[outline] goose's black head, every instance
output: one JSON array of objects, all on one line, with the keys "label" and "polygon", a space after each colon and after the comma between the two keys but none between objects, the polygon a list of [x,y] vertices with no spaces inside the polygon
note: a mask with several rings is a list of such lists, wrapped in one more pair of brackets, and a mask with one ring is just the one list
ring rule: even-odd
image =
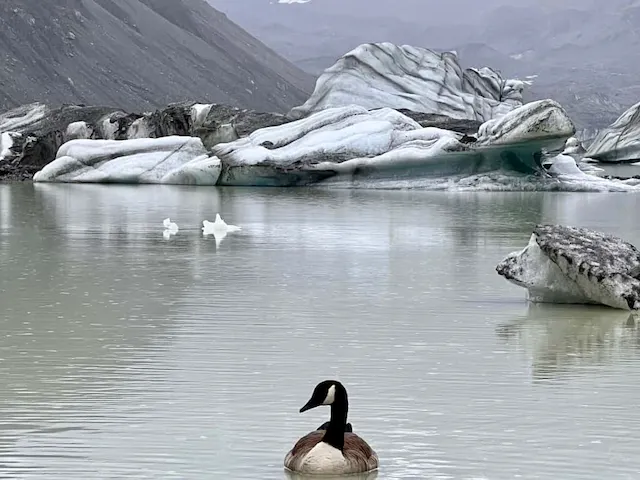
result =
[{"label": "goose's black head", "polygon": [[346,390],[340,382],[333,380],[325,380],[316,386],[310,399],[300,410],[301,413],[319,406],[325,405],[346,404],[347,400]]}]

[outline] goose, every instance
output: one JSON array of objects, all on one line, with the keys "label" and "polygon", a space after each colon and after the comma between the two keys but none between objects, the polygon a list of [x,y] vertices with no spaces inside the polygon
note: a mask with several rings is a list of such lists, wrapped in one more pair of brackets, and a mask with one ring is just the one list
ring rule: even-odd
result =
[{"label": "goose", "polygon": [[303,474],[336,475],[363,473],[378,469],[378,457],[368,443],[352,431],[351,425],[347,423],[348,405],[348,398],[346,389],[341,383],[335,380],[326,380],[319,383],[315,388],[309,401],[300,409],[300,413],[322,405],[329,405],[331,409],[330,421],[326,424],[299,439],[292,449],[285,455],[284,466],[287,470]]}]

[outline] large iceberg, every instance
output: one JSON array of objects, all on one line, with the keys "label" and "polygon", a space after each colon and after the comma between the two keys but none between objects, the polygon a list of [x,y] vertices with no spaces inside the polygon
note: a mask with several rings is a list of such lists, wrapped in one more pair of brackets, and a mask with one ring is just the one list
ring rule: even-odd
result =
[{"label": "large iceberg", "polygon": [[303,119],[284,125],[259,130],[242,139],[214,147],[213,152],[223,163],[220,185],[299,185],[329,179],[353,182],[365,179],[389,180],[448,177],[458,175],[469,175],[501,170],[532,174],[542,170],[538,155],[541,148],[561,148],[574,131],[574,126],[560,106],[550,99],[524,105],[499,119],[482,125],[477,138],[434,127],[422,128],[416,121],[390,108],[370,110],[360,106],[328,108]]},{"label": "large iceberg", "polygon": [[123,183],[151,183],[216,185],[220,172],[220,163],[217,158],[209,156],[200,138],[174,136],[157,139],[139,139],[119,141],[111,140],[73,140],[66,143],[60,148],[56,159],[34,175],[34,182]]},{"label": "large iceberg", "polygon": [[385,107],[444,115],[456,119],[467,119],[485,121],[502,115],[522,105],[522,94],[524,82],[517,80],[505,80],[495,71],[489,68],[473,69],[464,69],[460,66],[457,55],[453,52],[437,53],[431,50],[404,45],[400,46],[389,43],[367,43],[359,46],[342,57],[319,77],[313,95],[301,106],[293,108],[289,114],[293,118],[301,118],[324,109],[354,104],[369,109]]},{"label": "large iceberg", "polygon": [[[418,122],[394,109],[386,108],[371,110],[358,106],[325,109],[306,118],[280,125],[259,129],[242,138],[207,149],[199,137],[171,137],[118,141],[90,140],[72,140],[62,146],[55,160],[33,178],[37,182],[188,183],[233,186],[293,186],[318,185],[375,188],[421,188],[459,190],[563,190],[614,191],[638,190],[637,186],[599,178],[582,172],[570,156],[557,156],[546,170],[542,165],[543,151],[561,150],[574,131],[573,124],[556,101],[545,100],[530,103],[483,124],[476,136],[436,127],[422,127]],[[183,142],[191,147],[185,150]]]},{"label": "large iceberg", "polygon": [[523,250],[509,254],[496,268],[498,273],[514,284],[527,289],[529,300],[533,302],[552,303],[598,304],[626,310],[640,310],[640,252],[632,245],[616,237],[584,228],[555,225],[537,225],[534,230],[528,244]]},{"label": "large iceberg", "polygon": [[626,111],[609,127],[599,132],[597,136],[589,146],[585,154],[586,157],[603,162],[631,162],[640,160],[640,103],[637,103]]}]

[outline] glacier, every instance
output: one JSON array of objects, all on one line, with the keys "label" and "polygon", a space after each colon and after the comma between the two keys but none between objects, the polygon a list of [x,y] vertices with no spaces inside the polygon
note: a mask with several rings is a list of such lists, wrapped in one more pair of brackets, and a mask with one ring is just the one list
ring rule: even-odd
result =
[{"label": "glacier", "polygon": [[588,148],[584,156],[600,162],[616,163],[627,162],[635,162],[640,161],[640,103],[637,103],[624,112],[612,125],[600,131]]},{"label": "glacier", "polygon": [[632,245],[614,236],[584,228],[559,225],[537,225],[534,229],[528,244],[523,250],[511,253],[496,266],[497,273],[516,285],[527,289],[527,295],[530,302],[549,303],[597,304],[625,310],[640,310],[640,252]]},{"label": "glacier", "polygon": [[385,42],[362,44],[346,54],[324,72],[317,80],[314,92],[304,104],[291,110],[288,116],[298,119],[327,108],[337,107],[354,104],[370,109],[385,107],[410,110],[415,112],[436,113],[456,119],[468,119],[484,121],[500,116],[523,104],[522,93],[525,85],[523,81],[512,79],[504,80],[498,72],[487,67],[476,69],[462,69],[457,56],[454,52],[437,53],[431,50],[406,45],[400,46]]}]

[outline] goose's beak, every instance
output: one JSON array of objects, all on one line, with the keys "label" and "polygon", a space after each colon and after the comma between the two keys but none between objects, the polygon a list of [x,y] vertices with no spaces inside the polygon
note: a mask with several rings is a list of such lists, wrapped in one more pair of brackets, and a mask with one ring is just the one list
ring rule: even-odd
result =
[{"label": "goose's beak", "polygon": [[312,398],[300,409],[300,413],[302,413],[306,411],[314,408],[319,406],[320,404],[313,398]]}]

